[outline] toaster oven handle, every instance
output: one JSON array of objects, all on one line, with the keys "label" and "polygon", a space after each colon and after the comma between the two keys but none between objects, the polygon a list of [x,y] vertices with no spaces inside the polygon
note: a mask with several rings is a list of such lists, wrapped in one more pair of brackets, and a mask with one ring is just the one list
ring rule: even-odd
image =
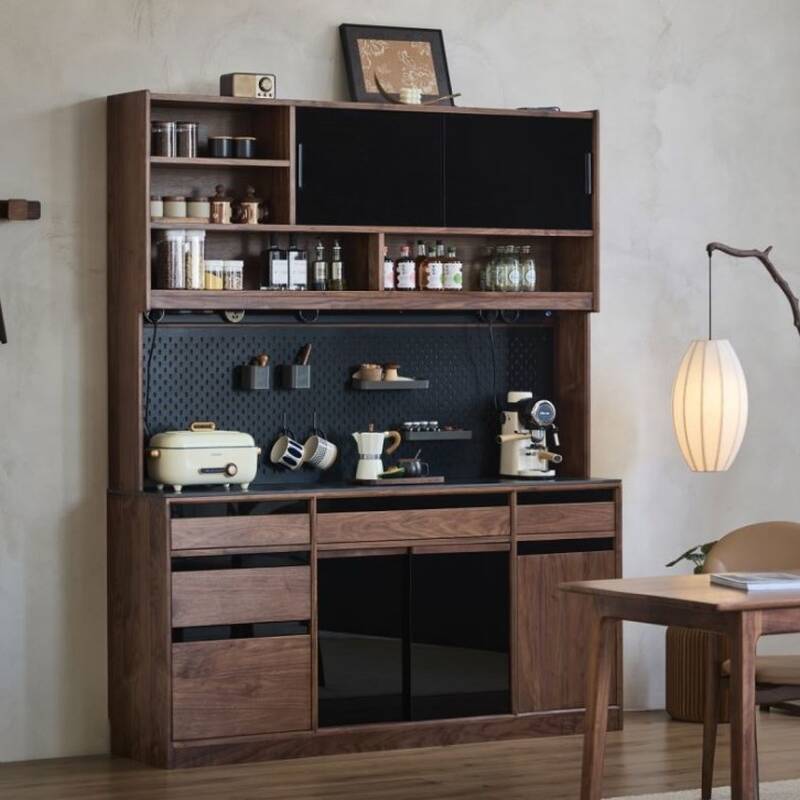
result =
[{"label": "toaster oven handle", "polygon": [[216,430],[216,424],[212,421],[195,421],[190,424],[189,429],[194,432],[197,431],[212,431]]}]

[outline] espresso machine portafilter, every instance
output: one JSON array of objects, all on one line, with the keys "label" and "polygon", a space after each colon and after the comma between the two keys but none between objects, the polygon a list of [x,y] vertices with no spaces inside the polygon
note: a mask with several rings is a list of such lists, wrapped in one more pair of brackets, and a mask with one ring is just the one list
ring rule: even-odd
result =
[{"label": "espresso machine portafilter", "polygon": [[507,403],[502,412],[502,428],[497,440],[501,446],[500,473],[504,477],[523,478],[544,478],[556,476],[552,465],[562,463],[562,456],[550,450],[549,438],[555,447],[559,446],[558,430],[555,424],[556,412],[555,405],[547,398],[534,401],[532,392],[522,391],[510,391],[507,396]]}]

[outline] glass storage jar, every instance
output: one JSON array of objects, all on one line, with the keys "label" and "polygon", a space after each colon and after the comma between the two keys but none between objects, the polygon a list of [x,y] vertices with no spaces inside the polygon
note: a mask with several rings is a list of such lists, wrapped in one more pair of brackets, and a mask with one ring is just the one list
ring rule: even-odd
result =
[{"label": "glass storage jar", "polygon": [[244,262],[241,260],[226,260],[223,267],[224,275],[224,290],[243,290],[243,276]]},{"label": "glass storage jar", "polygon": [[520,265],[521,279],[521,291],[535,291],[536,287],[536,277],[537,279],[535,259],[532,254],[530,245],[524,245],[521,249]]},{"label": "glass storage jar", "polygon": [[224,287],[224,262],[221,260],[206,260],[204,264],[204,289],[209,290],[222,290]]},{"label": "glass storage jar", "polygon": [[198,122],[178,121],[176,124],[176,153],[178,157],[189,158],[196,158],[198,153],[197,147],[198,139]]},{"label": "glass storage jar", "polygon": [[206,235],[204,230],[187,230],[186,234],[185,257],[185,289],[203,289],[204,283],[205,239]]},{"label": "glass storage jar", "polygon": [[176,122],[158,121],[151,122],[151,155],[161,157],[174,157],[176,154]]},{"label": "glass storage jar", "polygon": [[166,289],[184,289],[186,285],[185,258],[186,236],[185,230],[169,230],[162,232],[157,244],[157,258],[156,281],[159,288]]}]

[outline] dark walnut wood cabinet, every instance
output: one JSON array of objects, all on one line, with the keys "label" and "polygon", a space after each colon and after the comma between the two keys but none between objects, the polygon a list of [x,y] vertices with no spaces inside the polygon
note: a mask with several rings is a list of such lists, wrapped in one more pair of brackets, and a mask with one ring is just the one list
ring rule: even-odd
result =
[{"label": "dark walnut wood cabinet", "polygon": [[[597,114],[226,98],[139,91],[108,98],[109,424],[108,562],[109,709],[112,753],[166,768],[578,732],[584,716],[583,661],[576,652],[587,635],[580,610],[556,588],[567,580],[621,575],[621,486],[617,480],[590,479],[590,313],[599,309],[598,244]],[[245,309],[255,331],[292,354],[308,331],[326,330],[328,352],[364,331],[457,332],[431,385],[446,384],[435,413],[448,415],[447,399],[479,412],[473,440],[449,444],[451,472],[443,485],[364,487],[332,479],[254,483],[249,492],[198,489],[176,494],[160,492],[145,478],[146,437],[224,397],[232,399],[218,421],[238,431],[264,416],[281,427],[279,407],[226,395],[235,366],[229,345],[249,323],[227,324],[220,312]],[[481,442],[494,442],[493,380],[488,366],[464,379],[456,374],[487,355],[501,341],[499,387],[518,374],[534,377],[557,405],[564,460],[554,481],[500,480],[484,446],[482,462],[473,456]],[[348,270],[347,292],[259,291],[265,251],[272,236],[341,242]],[[154,245],[165,230],[204,229],[206,258],[244,260],[244,292],[170,290],[157,286],[153,268]],[[465,264],[465,292],[382,291],[383,251],[420,238],[454,244]],[[270,202],[270,220],[258,225],[191,223],[149,219],[149,197],[211,190],[218,182],[239,197],[249,185]],[[148,141],[151,120],[196,120],[209,134],[256,135],[260,150],[254,160],[153,158]],[[536,292],[516,294],[479,291],[478,262],[487,244],[528,244],[536,255],[539,285]],[[321,358],[309,395],[343,416],[359,403],[359,423],[398,424],[413,401],[382,400],[346,389],[345,374],[323,382]],[[171,380],[148,382],[148,346],[156,338],[153,320],[159,320],[156,365]],[[621,726],[622,694],[618,668],[612,695],[610,726]],[[219,380],[198,394],[191,370],[198,366]],[[292,392],[281,395],[290,413],[305,402]],[[339,432],[340,451],[350,444],[346,427]],[[375,395],[435,395],[430,391]]]}]

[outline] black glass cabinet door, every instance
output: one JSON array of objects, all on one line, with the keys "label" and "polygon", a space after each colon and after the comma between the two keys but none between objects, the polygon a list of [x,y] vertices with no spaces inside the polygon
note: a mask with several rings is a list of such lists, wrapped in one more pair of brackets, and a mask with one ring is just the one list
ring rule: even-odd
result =
[{"label": "black glass cabinet door", "polygon": [[592,119],[459,114],[448,116],[445,123],[445,223],[448,227],[574,229],[592,229],[591,199]]},{"label": "black glass cabinet door", "polygon": [[391,111],[364,111],[344,109],[298,108],[296,121],[297,139],[297,223],[303,224],[410,226],[441,226],[443,222],[443,120],[440,114]]},{"label": "black glass cabinet door", "polygon": [[406,555],[322,558],[318,562],[318,605],[319,655],[318,660],[319,724],[323,727],[407,720],[407,689],[404,666],[407,659],[407,597],[408,559]]},{"label": "black glass cabinet door", "polygon": [[452,718],[510,713],[510,682],[509,551],[487,551],[486,552],[413,554],[410,591],[411,621],[410,676],[411,720]]}]

